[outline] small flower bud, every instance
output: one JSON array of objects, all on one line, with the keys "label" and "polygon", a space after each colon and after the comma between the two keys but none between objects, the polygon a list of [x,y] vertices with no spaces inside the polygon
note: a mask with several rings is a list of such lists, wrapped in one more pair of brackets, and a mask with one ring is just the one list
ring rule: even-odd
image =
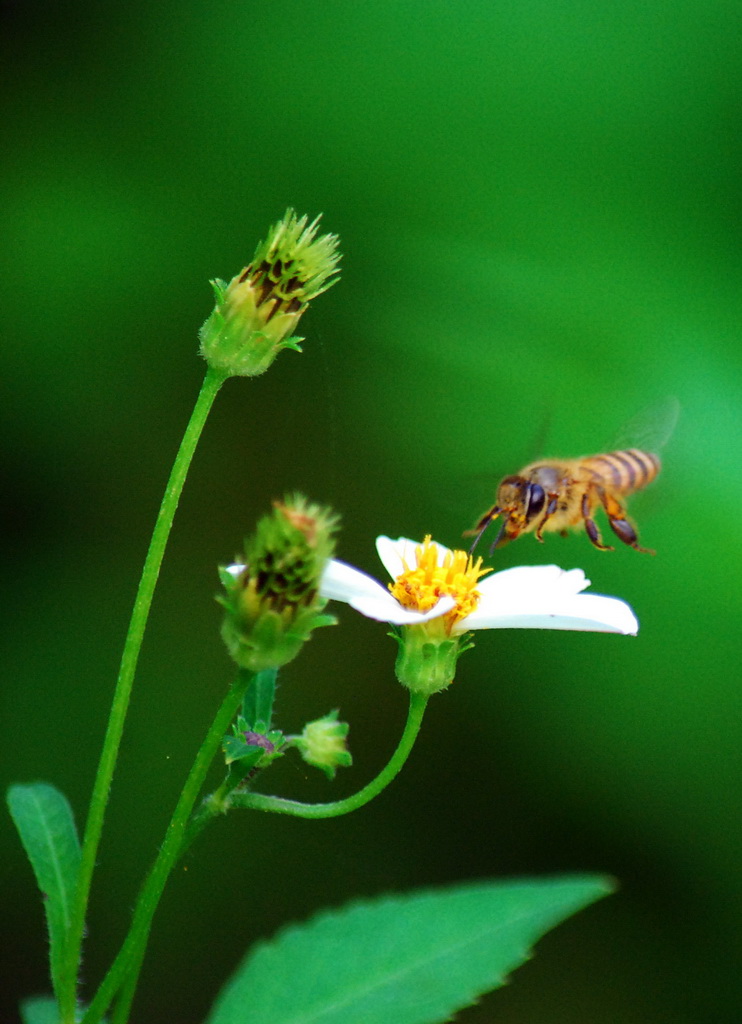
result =
[{"label": "small flower bud", "polygon": [[348,724],[337,720],[339,711],[335,710],[318,720],[308,723],[301,734],[294,741],[304,760],[311,765],[324,771],[328,778],[334,778],[337,767],[346,767],[352,765],[352,757],[346,746],[346,741],[349,728]]},{"label": "small flower bud", "polygon": [[244,563],[220,570],[220,574],[226,593],[217,599],[227,609],[221,633],[231,656],[241,667],[256,672],[283,665],[294,658],[314,628],[336,622],[333,616],[321,614],[327,601],[319,595],[319,584],[326,562],[333,555],[334,545],[333,535],[338,519],[330,510],[312,504],[297,495],[275,503],[272,514],[260,520],[255,535],[246,542]]},{"label": "small flower bud", "polygon": [[300,349],[301,338],[291,336],[309,302],[336,282],[340,257],[337,236],[328,234],[315,237],[319,222],[319,216],[307,227],[307,217],[298,218],[290,208],[281,220],[272,227],[266,240],[258,245],[251,263],[227,284],[218,279],[211,282],[216,298],[215,309],[200,330],[200,352],[210,366],[228,375],[255,376],[265,371],[282,348]]}]

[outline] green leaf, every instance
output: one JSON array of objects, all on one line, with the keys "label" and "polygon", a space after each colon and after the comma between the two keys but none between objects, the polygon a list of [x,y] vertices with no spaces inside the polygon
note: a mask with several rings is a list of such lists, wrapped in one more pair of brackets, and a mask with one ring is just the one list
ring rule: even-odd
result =
[{"label": "green leaf", "polygon": [[20,1010],[23,1024],[59,1024],[59,1012],[56,1000],[50,996],[38,996],[26,999],[21,1003]]},{"label": "green leaf", "polygon": [[324,912],[306,924],[290,926],[249,953],[218,998],[206,1024],[250,1024],[255,1021],[269,1021],[273,1024],[349,1024],[431,1024],[449,1019],[454,1012],[476,1001],[481,994],[506,982],[507,974],[529,958],[531,945],[553,926],[613,890],[608,879],[592,876],[471,884],[351,904],[337,911]]},{"label": "green leaf", "polygon": [[37,883],[43,895],[50,942],[51,977],[56,991],[63,952],[63,946],[70,922],[71,909],[80,859],[80,847],[71,808],[65,797],[51,785],[44,783],[10,786],[7,796],[10,812],[34,871]]},{"label": "green leaf", "polygon": [[273,711],[273,706],[275,694],[275,684],[277,671],[274,667],[256,673],[250,682],[246,691],[241,712],[248,725],[248,729],[260,732],[270,729]]},{"label": "green leaf", "polygon": [[254,745],[249,745],[235,736],[226,736],[223,741],[222,746],[225,756],[225,761],[228,766],[238,761],[242,770],[246,772],[258,762],[266,753],[265,748]]}]

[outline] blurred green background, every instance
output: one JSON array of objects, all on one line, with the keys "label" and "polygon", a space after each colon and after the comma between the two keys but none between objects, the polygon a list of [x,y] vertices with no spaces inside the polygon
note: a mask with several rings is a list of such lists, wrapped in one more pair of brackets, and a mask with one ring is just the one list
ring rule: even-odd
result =
[{"label": "blurred green background", "polygon": [[[658,483],[631,503],[644,541],[658,556],[594,552],[584,535],[522,540],[496,554],[496,566],[551,562],[584,568],[596,590],[629,599],[642,622],[639,638],[526,631],[481,633],[450,691],[433,699],[422,736],[403,775],[371,806],[345,819],[321,823],[236,814],[209,829],[174,878],[158,915],[135,1020],[197,1022],[248,944],[321,907],[359,896],[474,878],[600,869],[618,877],[620,893],[553,932],[510,986],[460,1015],[464,1023],[739,1022],[742,898],[740,616],[742,298],[740,5],[720,1],[536,2],[215,3],[3,4],[4,134],[8,150],[2,177],[4,339],[2,363],[6,562],[1,782],[49,779],[66,791],[82,824],[136,582],[165,480],[203,374],[195,334],[212,307],[208,278],[233,276],[288,204],[342,236],[344,276],[304,317],[305,354],[284,353],[265,378],[227,383],[213,410],[181,504],[145,643],[95,881],[84,972],[92,986],[102,975],[126,928],[139,880],[154,854],[189,761],[231,674],[218,634],[215,565],[229,559],[272,498],[297,487],[343,513],[340,557],[376,573],[375,534],[433,536],[451,545],[491,502],[497,478],[544,454],[573,455],[604,449],[637,410],[675,394],[683,407]],[[278,723],[290,732],[335,706],[350,723],[354,766],[332,784],[287,757],[264,783],[268,791],[320,801],[353,792],[383,764],[401,731],[407,701],[393,677],[394,644],[379,627],[342,608],[340,628],[322,631],[282,676]],[[0,826],[3,948],[9,951],[0,1020],[15,1020],[17,997],[46,989],[42,906],[7,815]]]}]

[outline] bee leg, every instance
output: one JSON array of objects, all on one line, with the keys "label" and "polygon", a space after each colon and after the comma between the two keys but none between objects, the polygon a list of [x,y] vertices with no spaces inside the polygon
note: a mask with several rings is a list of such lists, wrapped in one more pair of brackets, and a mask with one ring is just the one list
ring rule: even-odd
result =
[{"label": "bee leg", "polygon": [[622,542],[638,551],[651,554],[656,554],[652,550],[641,547],[638,543],[638,537],[635,528],[627,518],[625,510],[617,500],[604,492],[600,492],[601,501],[605,509],[611,529]]},{"label": "bee leg", "polygon": [[642,551],[648,555],[652,555],[656,553],[650,548],[642,548],[639,543],[637,536],[637,530],[630,523],[627,519],[613,519],[609,515],[608,520],[615,535],[625,544],[637,551]]},{"label": "bee leg", "polygon": [[506,528],[506,521],[503,521],[500,525],[494,539],[489,548],[489,556],[491,556],[496,548],[505,546],[510,539],[505,532]]},{"label": "bee leg", "polygon": [[583,494],[581,507],[582,515],[586,531],[590,540],[594,546],[600,550],[613,550],[612,547],[603,543],[597,526],[591,515],[589,492]]},{"label": "bee leg", "polygon": [[644,553],[655,554],[653,550],[642,547],[638,544],[638,539],[636,531],[631,523],[627,520],[623,518],[613,517],[609,516],[609,522],[610,526],[619,539],[636,550]]},{"label": "bee leg", "polygon": [[549,500],[542,518],[535,533],[536,539],[543,544],[543,533],[544,527],[548,519],[556,512],[558,504],[558,494],[550,492],[549,495]]},{"label": "bee leg", "polygon": [[615,550],[612,546],[603,544],[596,524],[593,519],[588,516],[584,518],[584,525],[589,538],[593,545],[599,550],[608,551]]}]

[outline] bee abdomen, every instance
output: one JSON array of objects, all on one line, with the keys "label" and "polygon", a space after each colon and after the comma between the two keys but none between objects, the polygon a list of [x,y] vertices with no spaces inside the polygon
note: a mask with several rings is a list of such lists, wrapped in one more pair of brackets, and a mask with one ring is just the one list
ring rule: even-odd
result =
[{"label": "bee abdomen", "polygon": [[660,458],[656,455],[636,448],[631,448],[590,457],[583,460],[583,464],[594,472],[610,487],[622,493],[629,493],[643,488],[655,479],[661,468]]}]

